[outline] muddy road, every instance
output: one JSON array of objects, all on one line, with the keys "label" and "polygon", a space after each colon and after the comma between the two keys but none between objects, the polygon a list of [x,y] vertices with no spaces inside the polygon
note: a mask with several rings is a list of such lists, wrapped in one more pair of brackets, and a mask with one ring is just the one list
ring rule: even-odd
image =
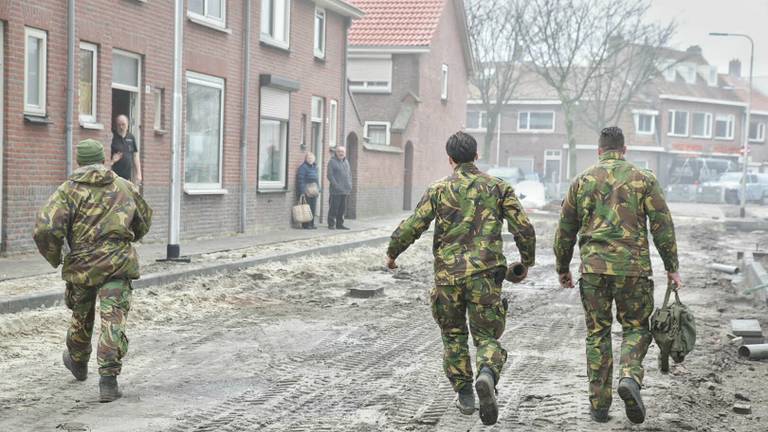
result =
[{"label": "muddy road", "polygon": [[[653,345],[645,362],[648,421],[642,426],[631,426],[624,417],[622,402],[616,396],[610,422],[602,426],[589,421],[584,353],[584,323],[578,291],[557,288],[551,245],[553,220],[536,221],[540,236],[537,264],[524,285],[505,285],[504,294],[512,303],[503,342],[510,355],[499,389],[500,417],[498,425],[486,429],[476,416],[462,416],[453,405],[454,395],[442,372],[440,334],[429,313],[428,294],[432,279],[430,240],[422,239],[400,259],[401,269],[394,273],[383,270],[383,249],[363,248],[332,256],[302,258],[287,264],[274,264],[220,277],[199,279],[135,292],[129,323],[130,350],[120,380],[124,398],[113,404],[99,404],[95,356],[91,361],[89,380],[77,383],[60,363],[68,314],[64,307],[0,316],[0,431],[451,431],[484,430],[587,431],[768,431],[768,363],[739,360],[726,335],[730,318],[756,317],[768,329],[767,309],[761,301],[742,297],[731,282],[704,269],[712,259],[735,263],[735,250],[768,240],[765,234],[727,234],[717,225],[682,219],[678,224],[682,271],[687,285],[682,300],[694,308],[699,329],[699,346],[684,365],[674,365],[671,375],[660,375],[656,366],[657,349]],[[384,288],[384,296],[357,300],[346,295],[351,287]],[[737,392],[751,400],[752,415],[738,415],[731,410]],[[656,301],[663,299],[664,276],[660,272],[656,277]],[[614,350],[618,351],[621,326],[614,325]],[[517,258],[510,245],[509,257]],[[663,268],[656,258],[655,269]]]}]

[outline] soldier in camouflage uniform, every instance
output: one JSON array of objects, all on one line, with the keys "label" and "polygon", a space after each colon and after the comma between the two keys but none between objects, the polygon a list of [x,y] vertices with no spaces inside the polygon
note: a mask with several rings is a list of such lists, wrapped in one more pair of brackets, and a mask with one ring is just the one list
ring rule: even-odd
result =
[{"label": "soldier in camouflage uniform", "polygon": [[100,141],[86,140],[77,145],[77,160],[80,167],[54,193],[39,214],[34,233],[34,239],[41,254],[54,268],[62,264],[62,248],[66,242],[69,252],[63,259],[62,277],[66,281],[65,302],[73,314],[66,340],[68,350],[63,353],[64,364],[79,381],[87,379],[87,364],[90,357],[96,299],[100,299],[101,333],[97,354],[100,378],[100,401],[109,402],[121,397],[116,378],[121,372],[122,358],[127,353],[126,320],[131,304],[131,280],[139,278],[138,256],[131,243],[139,240],[150,230],[152,211],[140,195],[136,186],[118,176],[104,165],[104,150]]},{"label": "soldier in camouflage uniform", "polygon": [[580,292],[587,324],[586,353],[592,418],[599,422],[607,422],[612,396],[613,362],[611,341],[612,303],[616,302],[617,318],[623,327],[623,340],[621,350],[621,375],[618,392],[625,403],[627,417],[634,423],[642,423],[646,415],[640,394],[644,371],[642,363],[652,339],[649,329],[649,318],[653,309],[653,286],[649,247],[647,236],[648,225],[670,280],[680,288],[676,242],[672,218],[657,180],[651,171],[639,169],[624,159],[625,148],[622,130],[612,126],[602,131],[599,143],[599,163],[583,173],[574,180],[563,202],[559,226],[556,232],[554,247],[557,271],[563,288],[573,288],[573,280],[569,268],[578,234],[581,258]]},{"label": "soldier in camouflage uniform", "polygon": [[412,216],[402,222],[392,236],[387,253],[389,268],[396,268],[395,260],[436,220],[433,249],[434,253],[435,288],[431,291],[431,305],[433,317],[441,329],[444,348],[444,370],[458,396],[457,404],[462,413],[471,415],[474,411],[473,373],[468,346],[467,314],[477,353],[478,378],[475,385],[480,401],[480,417],[484,424],[495,424],[498,414],[494,389],[508,355],[498,340],[504,331],[507,309],[501,298],[501,286],[506,270],[506,261],[502,246],[502,228],[505,219],[520,252],[523,266],[534,266],[535,250],[535,232],[511,186],[503,181],[480,172],[473,162],[477,159],[477,144],[472,136],[459,132],[448,140],[446,148],[454,174],[431,185]]}]

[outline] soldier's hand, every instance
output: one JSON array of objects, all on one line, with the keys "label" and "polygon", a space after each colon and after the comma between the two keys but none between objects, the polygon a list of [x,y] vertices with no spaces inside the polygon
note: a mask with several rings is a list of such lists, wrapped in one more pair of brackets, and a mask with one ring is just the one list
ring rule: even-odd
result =
[{"label": "soldier's hand", "polygon": [[564,273],[559,275],[559,280],[561,287],[562,288],[566,288],[570,289],[574,288],[574,284],[572,274],[571,272],[567,272],[569,273]]},{"label": "soldier's hand", "polygon": [[111,161],[113,164],[121,160],[123,155],[123,153],[121,152],[117,152],[113,154],[112,153]]},{"label": "soldier's hand", "polygon": [[391,270],[397,269],[398,267],[395,259],[388,256],[387,255],[386,262],[386,267]]},{"label": "soldier's hand", "polygon": [[668,276],[668,280],[674,284],[675,288],[673,289],[678,290],[683,287],[683,284],[679,272],[676,272],[672,273],[668,272],[667,274]]}]

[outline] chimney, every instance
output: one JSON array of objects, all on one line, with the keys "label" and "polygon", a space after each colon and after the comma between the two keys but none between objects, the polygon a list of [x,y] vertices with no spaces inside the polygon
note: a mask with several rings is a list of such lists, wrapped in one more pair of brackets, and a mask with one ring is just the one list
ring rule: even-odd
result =
[{"label": "chimney", "polygon": [[729,63],[729,76],[737,78],[741,78],[741,61],[738,59],[732,59]]},{"label": "chimney", "polygon": [[701,56],[702,54],[702,48],[698,45],[692,45],[686,49],[686,53],[690,55],[689,56],[693,57],[694,56]]}]

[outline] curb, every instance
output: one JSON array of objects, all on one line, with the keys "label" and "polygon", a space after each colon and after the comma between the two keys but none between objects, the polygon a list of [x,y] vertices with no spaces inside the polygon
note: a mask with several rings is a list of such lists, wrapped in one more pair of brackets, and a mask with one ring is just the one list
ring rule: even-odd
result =
[{"label": "curb", "polygon": [[[209,276],[227,272],[235,272],[259,265],[276,262],[287,262],[291,259],[314,255],[330,255],[361,247],[372,246],[387,242],[391,236],[383,236],[369,239],[328,246],[323,246],[311,249],[266,257],[252,258],[193,269],[149,274],[132,282],[134,289],[169,284],[177,281],[194,277]],[[0,314],[7,314],[45,307],[53,307],[63,302],[63,290],[56,290],[33,294],[4,298],[0,297]]]}]

